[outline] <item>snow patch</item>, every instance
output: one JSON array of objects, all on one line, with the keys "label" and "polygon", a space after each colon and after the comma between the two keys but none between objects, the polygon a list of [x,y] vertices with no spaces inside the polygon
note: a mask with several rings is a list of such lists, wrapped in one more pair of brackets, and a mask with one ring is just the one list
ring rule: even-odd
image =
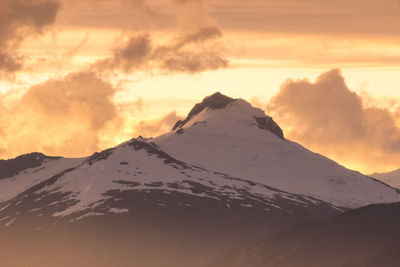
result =
[{"label": "snow patch", "polygon": [[3,225],[6,227],[12,226],[11,225],[16,219],[16,217],[14,217],[14,218],[10,220],[10,221]]}]

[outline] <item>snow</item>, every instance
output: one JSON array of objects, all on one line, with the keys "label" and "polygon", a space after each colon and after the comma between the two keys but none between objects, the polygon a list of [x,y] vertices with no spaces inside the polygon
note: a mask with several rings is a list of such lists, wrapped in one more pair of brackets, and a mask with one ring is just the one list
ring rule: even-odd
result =
[{"label": "snow", "polygon": [[119,214],[124,213],[126,213],[130,211],[127,209],[122,209],[112,208],[108,211],[111,213]]},{"label": "snow", "polygon": [[88,217],[101,216],[105,215],[104,213],[100,213],[91,212],[87,213],[83,215],[78,217],[78,218],[70,220],[72,222],[79,220],[81,220]]},{"label": "snow", "polygon": [[390,172],[384,173],[374,173],[368,176],[381,180],[383,182],[388,184],[392,186],[400,189],[400,169],[398,169]]},{"label": "snow", "polygon": [[9,227],[16,219],[16,217],[15,217],[8,222],[4,224],[5,227]]},{"label": "snow", "polygon": [[11,178],[3,179],[0,180],[0,203],[8,200],[13,198],[22,193],[31,187],[54,176],[54,175],[58,174],[64,170],[77,166],[84,159],[70,159],[63,158],[55,160],[48,161],[37,167],[28,169],[21,173]]},{"label": "snow", "polygon": [[5,217],[0,219],[0,222],[2,222],[8,219],[10,217],[8,216]]},{"label": "snow", "polygon": [[[110,156],[105,160],[98,161],[91,165],[88,163],[83,164],[78,168],[71,172],[67,173],[56,182],[50,186],[46,187],[44,191],[53,192],[72,192],[71,199],[78,200],[76,204],[63,211],[56,212],[52,216],[61,217],[67,216],[78,212],[85,211],[90,215],[96,207],[104,203],[109,197],[105,195],[108,191],[117,190],[117,191],[132,190],[143,191],[156,190],[165,193],[177,192],[200,197],[222,200],[214,194],[231,198],[236,198],[241,199],[241,191],[246,191],[264,198],[273,199],[278,196],[292,200],[296,199],[288,193],[276,191],[262,185],[256,184],[250,186],[248,182],[238,179],[234,179],[228,176],[189,165],[184,168],[174,164],[165,164],[163,159],[154,154],[149,154],[145,149],[137,150],[133,149],[128,143],[124,143],[116,148]],[[201,184],[212,190],[212,194],[202,192],[196,193],[192,191],[193,187],[193,183],[197,184]],[[158,206],[165,206],[165,203],[159,203]],[[129,162],[129,164],[119,164],[122,162]],[[129,185],[134,182],[134,187]]]},{"label": "snow", "polygon": [[10,206],[10,203],[8,203],[8,204],[1,208],[0,207],[0,212],[4,211],[6,209]]}]

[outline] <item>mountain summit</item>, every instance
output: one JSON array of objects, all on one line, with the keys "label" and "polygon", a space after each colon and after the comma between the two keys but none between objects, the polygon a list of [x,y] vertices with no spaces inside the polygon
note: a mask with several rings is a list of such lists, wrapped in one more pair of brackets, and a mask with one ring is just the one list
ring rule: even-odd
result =
[{"label": "mountain summit", "polygon": [[[264,112],[259,109],[255,109],[247,102],[241,99],[233,99],[218,92],[205,98],[202,102],[195,105],[188,115],[185,120],[177,122],[173,128],[173,131],[176,130],[182,133],[182,129],[186,126],[198,123],[205,123],[204,119],[216,121],[220,120],[219,123],[219,127],[222,127],[228,123],[237,122],[244,122],[247,118],[247,125],[255,125],[262,129],[268,130],[280,138],[284,139],[283,131],[275,121],[270,117],[266,116]],[[220,110],[225,109],[224,112]]]},{"label": "mountain summit", "polygon": [[182,121],[178,121],[173,128],[173,130],[174,130],[179,127],[180,128],[186,124],[190,119],[206,109],[220,109],[224,108],[229,104],[235,101],[235,99],[229,97],[221,94],[220,92],[217,92],[212,95],[205,98],[204,99],[201,103],[196,104],[193,108],[189,113],[186,119]]}]

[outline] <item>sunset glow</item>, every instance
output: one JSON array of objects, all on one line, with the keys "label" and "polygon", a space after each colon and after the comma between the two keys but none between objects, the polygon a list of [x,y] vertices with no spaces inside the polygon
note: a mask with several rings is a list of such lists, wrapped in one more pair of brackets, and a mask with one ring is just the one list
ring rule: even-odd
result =
[{"label": "sunset glow", "polygon": [[[167,132],[179,118],[186,116],[192,106],[206,96],[218,91],[235,98],[246,99],[276,118],[288,138],[316,152],[327,156],[350,168],[364,172],[387,171],[399,167],[400,157],[400,36],[400,2],[395,0],[337,1],[297,0],[204,1],[200,0],[176,1],[144,0],[119,1],[7,0],[0,3],[0,45],[0,112],[0,158],[9,158],[33,151],[70,157],[85,156],[141,135],[151,137]],[[326,101],[322,96],[314,102],[294,103],[282,92],[290,86],[318,86],[319,76],[331,73],[333,69],[341,69],[330,78],[328,85],[334,88],[342,86],[343,92],[325,112],[325,117],[312,118],[311,113],[301,113],[307,106]],[[341,113],[335,109],[348,111],[342,119],[328,127],[337,127],[329,145],[324,145],[326,134],[322,125]],[[347,95],[352,95],[361,106],[356,110],[346,107]],[[360,129],[342,135],[341,127],[350,127],[360,122]],[[321,135],[310,137],[307,133],[321,124]],[[357,111],[360,117],[349,124],[343,121]],[[374,127],[386,129],[387,133],[373,131]],[[24,8],[22,13],[14,8],[17,4]],[[309,119],[315,119],[315,124],[305,125]],[[362,141],[370,137],[375,141]]]}]

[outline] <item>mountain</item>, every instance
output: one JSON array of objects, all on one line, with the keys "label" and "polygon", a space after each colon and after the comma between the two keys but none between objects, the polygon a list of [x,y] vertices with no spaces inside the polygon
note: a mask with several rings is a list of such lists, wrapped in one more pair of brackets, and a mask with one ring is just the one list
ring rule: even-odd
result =
[{"label": "mountain", "polygon": [[385,173],[375,173],[368,175],[382,181],[396,188],[400,188],[400,169],[398,169],[393,171]]},{"label": "mountain", "polygon": [[332,267],[395,267],[400,265],[400,257],[399,253],[400,245],[400,202],[390,204],[377,204],[349,211],[330,219],[299,225],[288,230],[243,244],[217,260],[210,265],[214,267],[222,267],[226,266],[233,267],[243,266],[252,267],[284,267],[288,266],[295,267],[317,267],[321,266]]},{"label": "mountain", "polygon": [[399,200],[398,191],[378,181],[367,177],[357,172],[346,169],[335,162],[310,151],[296,143],[285,139],[279,126],[261,110],[253,107],[246,101],[239,99],[233,99],[216,93],[194,107],[185,120],[176,124],[173,131],[154,139],[153,142],[165,151],[174,157],[199,166],[236,177],[240,177],[256,183],[261,183],[287,192],[316,198],[340,207],[354,208],[374,203],[394,202]]},{"label": "mountain", "polygon": [[350,209],[374,203],[384,203],[400,201],[399,191],[383,183],[348,169],[285,138],[282,130],[273,119],[243,100],[235,99],[217,93],[206,98],[192,109],[185,120],[177,122],[172,131],[156,138],[137,138],[85,158],[70,159],[59,157],[51,157],[38,153],[27,154],[13,159],[0,161],[0,249],[3,253],[2,262],[8,266],[22,266],[28,262],[31,266],[75,266],[200,266],[230,249],[232,245],[251,239],[262,234],[269,234],[301,222],[332,217]]}]

